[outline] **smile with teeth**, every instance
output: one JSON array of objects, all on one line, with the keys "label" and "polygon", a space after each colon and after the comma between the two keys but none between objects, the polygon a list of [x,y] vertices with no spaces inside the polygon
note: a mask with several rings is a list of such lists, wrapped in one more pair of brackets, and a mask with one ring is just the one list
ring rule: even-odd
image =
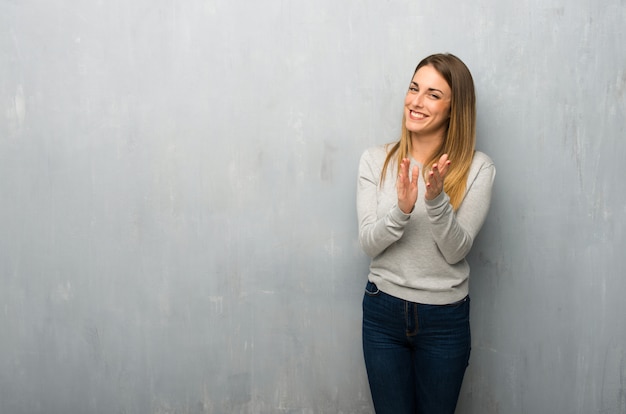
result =
[{"label": "smile with teeth", "polygon": [[414,119],[419,119],[417,120],[425,119],[427,116],[421,113],[413,111],[410,111],[410,117]]}]

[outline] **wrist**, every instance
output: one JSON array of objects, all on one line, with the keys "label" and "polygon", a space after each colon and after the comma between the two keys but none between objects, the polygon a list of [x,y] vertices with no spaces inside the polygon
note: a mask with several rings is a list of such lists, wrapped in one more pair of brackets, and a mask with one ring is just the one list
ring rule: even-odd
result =
[{"label": "wrist", "polygon": [[398,204],[399,209],[405,214],[407,215],[412,213],[414,209],[415,205],[414,204],[410,206],[404,206],[400,204]]}]

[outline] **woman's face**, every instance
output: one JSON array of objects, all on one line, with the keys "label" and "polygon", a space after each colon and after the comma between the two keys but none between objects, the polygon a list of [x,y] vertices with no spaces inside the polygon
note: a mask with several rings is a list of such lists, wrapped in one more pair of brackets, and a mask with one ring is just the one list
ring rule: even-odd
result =
[{"label": "woman's face", "polygon": [[451,90],[448,84],[445,80],[433,66],[428,65],[420,68],[415,74],[412,80],[405,98],[405,124],[407,129],[415,135],[422,136],[434,136],[443,137],[448,125],[450,116],[451,94]]}]

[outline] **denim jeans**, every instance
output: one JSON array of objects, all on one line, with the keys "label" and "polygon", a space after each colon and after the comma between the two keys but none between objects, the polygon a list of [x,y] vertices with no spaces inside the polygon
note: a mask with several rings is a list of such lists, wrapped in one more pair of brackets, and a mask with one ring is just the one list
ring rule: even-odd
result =
[{"label": "denim jeans", "polygon": [[363,300],[363,350],[370,387],[376,414],[454,414],[464,374],[469,360],[470,350],[469,297],[449,305],[430,305],[408,302],[379,291],[375,284],[368,282]]}]

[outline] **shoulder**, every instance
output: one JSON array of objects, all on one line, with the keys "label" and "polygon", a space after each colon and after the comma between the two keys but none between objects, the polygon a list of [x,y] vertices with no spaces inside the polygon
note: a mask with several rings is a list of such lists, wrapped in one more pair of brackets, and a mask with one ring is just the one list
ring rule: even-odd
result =
[{"label": "shoulder", "polygon": [[476,166],[481,167],[487,166],[494,165],[493,161],[492,160],[489,156],[484,153],[480,151],[475,151],[474,154],[472,163],[472,167]]},{"label": "shoulder", "polygon": [[364,158],[372,160],[382,160],[383,163],[386,157],[389,145],[385,144],[386,145],[380,145],[368,148],[362,154],[361,158]]},{"label": "shoulder", "polygon": [[384,145],[380,145],[368,148],[362,153],[360,161],[360,165],[367,165],[374,169],[381,171],[388,153],[388,151],[391,146],[389,143]]},{"label": "shoulder", "polygon": [[475,151],[468,175],[468,181],[473,182],[477,177],[482,176],[491,180],[492,182],[495,175],[495,166],[493,160],[489,156],[484,153],[479,151]]},{"label": "shoulder", "polygon": [[470,175],[475,172],[475,174],[484,169],[494,169],[495,171],[495,166],[493,160],[489,156],[484,153],[479,151],[475,151],[470,168]]}]

